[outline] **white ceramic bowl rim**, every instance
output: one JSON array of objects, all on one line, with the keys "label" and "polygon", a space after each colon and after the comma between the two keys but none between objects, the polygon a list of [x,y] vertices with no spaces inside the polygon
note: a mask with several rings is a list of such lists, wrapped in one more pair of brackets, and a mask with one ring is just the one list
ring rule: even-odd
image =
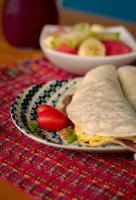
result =
[{"label": "white ceramic bowl rim", "polygon": [[64,57],[68,57],[77,60],[75,59],[79,59],[79,57],[83,60],[98,60],[96,61],[101,60],[110,60],[111,58],[113,59],[117,59],[124,58],[136,55],[136,51],[130,52],[130,53],[115,55],[100,57],[101,56],[96,57],[98,56],[93,57],[95,56],[88,57],[76,55],[65,53],[57,51],[51,49],[47,49],[46,47],[46,51],[50,52],[55,55],[56,55],[56,54],[61,56]]},{"label": "white ceramic bowl rim", "polygon": [[[67,57],[71,58],[75,60],[79,60],[79,58],[83,60],[87,60],[90,61],[88,60],[92,61],[90,60],[96,61],[94,60],[99,61],[97,60],[101,61],[110,60],[111,58],[116,60],[118,59],[130,57],[136,55],[136,41],[128,30],[123,26],[116,26],[108,27],[107,29],[111,30],[112,32],[112,29],[116,28],[120,30],[125,30],[131,39],[131,43],[133,43],[133,47],[131,46],[130,46],[133,50],[132,52],[124,54],[114,55],[99,57],[95,56],[94,58],[94,56],[88,57],[82,56],[71,54],[60,52],[52,49],[46,48],[43,44],[43,38],[44,38],[52,32],[58,27],[60,26],[52,25],[45,25],[42,30],[41,32],[40,39],[40,44],[42,48],[46,49],[47,52],[48,50],[48,52],[53,54],[56,55],[60,56],[64,58]],[[66,26],[62,26],[65,28],[63,29],[68,29],[70,28]]]}]

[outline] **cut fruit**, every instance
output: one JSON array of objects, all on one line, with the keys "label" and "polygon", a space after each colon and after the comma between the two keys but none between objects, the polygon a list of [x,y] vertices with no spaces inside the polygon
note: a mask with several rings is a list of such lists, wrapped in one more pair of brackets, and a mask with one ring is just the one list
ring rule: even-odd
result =
[{"label": "cut fruit", "polygon": [[132,48],[128,46],[128,45],[123,42],[119,40],[103,40],[102,42],[104,45],[106,49],[106,55],[115,55],[124,54],[132,52]]},{"label": "cut fruit", "polygon": [[106,52],[105,46],[98,40],[94,38],[89,38],[87,39],[81,43],[81,44],[78,51],[78,55],[83,56],[104,56]]},{"label": "cut fruit", "polygon": [[45,38],[43,42],[44,42],[44,44],[46,47],[51,49],[52,47],[52,42],[54,41],[54,37],[51,35],[49,36],[48,36]]},{"label": "cut fruit", "polygon": [[81,23],[77,24],[73,26],[72,27],[72,32],[79,32],[90,33],[91,29],[90,24],[88,23]]},{"label": "cut fruit", "polygon": [[93,37],[100,40],[119,40],[120,38],[120,33],[118,32],[110,33],[112,32],[100,32],[102,33],[98,32],[100,33],[96,32],[92,32],[91,35]]},{"label": "cut fruit", "polygon": [[69,45],[65,44],[61,44],[56,50],[64,53],[74,54],[78,54],[77,53],[76,49],[71,48]]},{"label": "cut fruit", "polygon": [[98,33],[102,33],[106,31],[106,29],[103,25],[97,24],[92,24],[91,27],[91,31],[94,32]]}]

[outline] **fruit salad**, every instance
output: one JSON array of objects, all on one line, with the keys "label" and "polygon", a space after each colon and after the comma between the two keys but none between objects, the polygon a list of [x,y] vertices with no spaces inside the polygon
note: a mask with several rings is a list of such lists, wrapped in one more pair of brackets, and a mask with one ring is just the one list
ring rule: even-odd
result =
[{"label": "fruit salad", "polygon": [[121,36],[119,32],[109,32],[106,27],[102,26],[103,25],[95,24],[91,25],[87,23],[80,23],[73,26],[72,26],[67,30],[64,29],[60,27],[53,32],[44,39],[44,44],[47,48],[64,53],[67,53],[82,56],[88,56],[86,57],[93,56],[106,56],[124,54],[132,52],[132,48],[127,44],[123,41],[121,40]]}]

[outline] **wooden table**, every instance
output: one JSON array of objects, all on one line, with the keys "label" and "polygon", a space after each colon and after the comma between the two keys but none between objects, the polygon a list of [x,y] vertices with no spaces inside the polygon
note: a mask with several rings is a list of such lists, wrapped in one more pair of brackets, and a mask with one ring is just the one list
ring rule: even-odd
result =
[{"label": "wooden table", "polygon": [[[110,25],[122,25],[126,26],[131,33],[136,37],[136,24],[134,24],[122,21],[112,19],[99,16],[96,16],[83,13],[75,11],[66,10],[62,10],[60,13],[60,24],[65,25],[70,25],[75,24],[79,22],[88,22],[92,24],[93,23],[99,23],[107,26]],[[34,57],[42,57],[43,55],[41,51],[41,50],[32,49],[30,50],[22,49],[18,49],[10,45],[6,40],[2,31],[2,27],[0,25],[0,64],[5,64],[9,66],[12,64],[13,64],[20,61],[20,60],[29,58]],[[0,8],[0,12],[1,14],[1,9],[3,8]],[[1,21],[1,16],[0,18],[0,23]]]},{"label": "wooden table", "polygon": [[[123,25],[136,37],[136,24],[134,24],[117,20],[112,19],[99,16],[96,16],[83,13],[75,11],[66,10],[62,10],[61,12],[60,10],[60,24],[69,25],[71,25],[80,22],[99,23],[107,26],[110,25],[118,25],[122,24]],[[14,64],[22,60],[22,59],[34,57],[42,57],[43,53],[39,50],[32,49],[30,50],[20,49],[18,50],[14,47],[7,43],[2,31],[2,27],[0,25],[0,64],[5,64],[3,65],[9,66]],[[12,185],[6,182],[1,180],[0,183],[0,200],[9,200],[10,195],[10,199],[17,200],[29,200],[30,198],[25,194],[21,191]],[[0,14],[2,9],[2,5],[0,3]],[[1,21],[1,15],[0,17],[0,23]]]}]

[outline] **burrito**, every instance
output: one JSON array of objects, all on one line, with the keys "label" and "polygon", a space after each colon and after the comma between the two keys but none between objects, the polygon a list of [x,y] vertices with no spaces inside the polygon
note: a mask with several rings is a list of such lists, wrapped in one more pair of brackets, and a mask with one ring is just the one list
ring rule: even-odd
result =
[{"label": "burrito", "polygon": [[114,65],[105,65],[94,68],[87,73],[81,82],[73,96],[71,101],[67,107],[66,110],[69,119],[73,122],[74,126],[74,131],[77,136],[77,142],[81,144],[86,144],[92,146],[104,145],[111,143],[117,143],[122,145],[136,152],[136,112],[133,107],[125,96],[123,92],[119,81],[118,72]]},{"label": "burrito", "polygon": [[121,85],[122,88],[126,97],[136,111],[136,67],[130,66],[123,66],[125,67],[121,67],[118,69],[119,77]]}]

